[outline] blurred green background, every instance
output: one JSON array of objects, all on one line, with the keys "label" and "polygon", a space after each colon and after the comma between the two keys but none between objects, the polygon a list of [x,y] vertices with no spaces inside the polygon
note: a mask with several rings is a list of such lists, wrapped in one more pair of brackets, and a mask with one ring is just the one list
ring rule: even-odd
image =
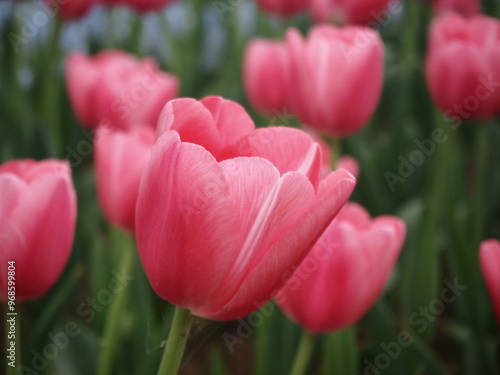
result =
[{"label": "blurred green background", "polygon": [[[475,374],[499,374],[499,332],[478,264],[478,248],[480,240],[500,237],[500,118],[464,124],[454,131],[432,103],[425,84],[423,67],[428,26],[433,14],[429,6],[417,1],[404,1],[404,10],[379,29],[385,44],[385,78],[382,99],[370,124],[363,131],[341,141],[341,152],[356,157],[362,171],[352,199],[364,205],[372,215],[391,214],[403,218],[409,227],[406,244],[383,296],[355,328],[323,336],[316,344],[308,374]],[[176,74],[181,79],[181,96],[199,98],[218,94],[243,104],[259,126],[274,125],[300,126],[295,118],[285,115],[272,119],[259,115],[248,105],[242,88],[241,69],[242,56],[247,41],[256,36],[282,39],[287,27],[294,26],[307,33],[312,21],[305,15],[286,21],[263,14],[251,0],[191,0],[175,2],[161,11],[140,16],[127,9],[98,7],[81,20],[66,22],[50,16],[34,35],[13,46],[9,33],[22,34],[22,27],[41,6],[38,2],[0,2],[0,163],[13,158],[70,158],[78,200],[77,232],[72,257],[58,284],[41,299],[18,306],[21,317],[21,363],[38,374],[94,374],[109,305],[91,308],[94,314],[84,312],[114,276],[120,252],[131,243],[106,223],[96,197],[90,136],[78,123],[69,104],[63,73],[65,55],[76,49],[93,53],[109,48],[126,50],[138,56],[155,56],[163,70]],[[196,321],[184,359],[181,374],[252,374],[275,375],[288,374],[302,331],[271,304],[266,309],[240,321],[224,323]],[[114,374],[156,374],[173,309],[152,292],[136,256],[119,322],[120,334],[114,364]],[[391,190],[385,172],[397,173],[398,167],[417,147],[415,141],[428,139],[436,126],[445,129],[449,138]],[[445,281],[467,286],[444,311],[424,319],[420,308],[429,308],[447,285]],[[50,361],[36,357],[74,321],[78,332]],[[383,370],[383,355],[390,356],[386,348],[400,339],[402,331],[411,335],[412,343],[400,350]],[[483,3],[486,13],[499,15],[500,3],[492,0]],[[245,338],[227,346],[227,334]],[[415,314],[426,323],[415,324]]]}]

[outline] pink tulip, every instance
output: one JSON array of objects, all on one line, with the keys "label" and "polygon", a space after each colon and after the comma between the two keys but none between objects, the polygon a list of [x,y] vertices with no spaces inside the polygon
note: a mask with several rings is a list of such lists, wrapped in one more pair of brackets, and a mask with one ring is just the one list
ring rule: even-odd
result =
[{"label": "pink tulip", "polygon": [[480,246],[480,262],[482,270],[495,310],[498,323],[500,327],[500,241],[494,239],[490,239],[482,242]]},{"label": "pink tulip", "polygon": [[151,149],[155,140],[155,131],[149,126],[137,126],[132,128],[123,130],[108,130],[99,128],[95,141],[95,163],[97,190],[101,206],[108,220],[113,224],[134,234],[135,220],[135,208],[141,175],[149,158]]},{"label": "pink tulip", "polygon": [[77,209],[75,192],[71,178],[71,171],[67,162],[55,160],[46,160],[37,162],[32,160],[13,160],[0,165],[0,240],[1,244],[0,259],[1,268],[0,275],[0,300],[7,300],[7,261],[15,261],[15,284],[16,300],[20,301],[38,298],[49,290],[59,278],[69,258],[73,242]]},{"label": "pink tulip", "polygon": [[88,13],[90,9],[99,3],[99,0],[44,0],[44,7],[52,14],[56,14],[60,15],[64,19],[76,19],[82,17]]},{"label": "pink tulip", "polygon": [[459,122],[466,119],[479,118],[486,118],[500,112],[500,57],[500,22],[492,18],[484,16],[476,16],[466,19],[461,16],[449,13],[441,16],[434,20],[431,26],[428,42],[428,48],[426,60],[426,80],[432,98],[438,107],[450,118]]},{"label": "pink tulip", "polygon": [[360,173],[360,169],[359,164],[357,160],[351,156],[347,155],[340,157],[336,165],[337,169],[344,169],[346,170],[353,175],[356,179],[358,178]]},{"label": "pink tulip", "polygon": [[378,34],[369,28],[352,26],[341,28],[325,25],[321,25],[312,28],[305,41],[296,29],[290,29],[287,33],[287,43],[291,76],[290,87],[290,99],[292,109],[306,126],[335,137],[343,137],[359,131],[369,120],[376,108],[381,94],[383,74],[383,44]]},{"label": "pink tulip", "polygon": [[102,0],[102,3],[106,4],[110,6],[119,5],[125,5],[135,10],[136,11],[141,13],[160,10],[166,6],[166,5],[171,3],[176,0]]},{"label": "pink tulip", "polygon": [[406,229],[404,222],[392,216],[381,216],[371,220],[367,211],[356,203],[347,203],[313,247],[311,251],[289,279],[282,290],[276,296],[277,303],[290,318],[310,332],[323,333],[348,327],[358,321],[371,307],[379,297],[401,250],[404,241]]},{"label": "pink tulip", "polygon": [[480,0],[426,0],[431,3],[432,3],[434,10],[439,13],[448,12],[450,11],[459,13],[466,16],[470,16],[481,13],[481,9]]},{"label": "pink tulip", "polygon": [[285,272],[304,257],[314,242],[349,197],[355,183],[354,178],[344,170],[332,174],[318,182],[321,163],[320,147],[306,134],[296,129],[286,128],[269,128],[256,130],[245,112],[238,104],[219,98],[211,97],[198,102],[191,99],[179,99],[168,103],[161,117],[158,129],[159,137],[153,147],[150,159],[142,177],[137,204],[136,221],[136,235],[140,258],[151,285],[160,297],[176,305],[190,309],[193,314],[214,320],[230,320],[242,317],[258,309],[272,297],[273,290],[281,286]]},{"label": "pink tulip", "polygon": [[158,116],[165,103],[177,96],[179,84],[177,78],[169,74],[157,70],[157,62],[150,57],[140,61],[133,56],[121,51],[108,50],[100,53],[93,58],[81,53],[74,53],[69,56],[66,62],[66,82],[71,103],[79,120],[85,127],[93,129],[103,122],[109,125],[119,128],[125,128],[141,124],[148,124],[154,128],[158,120]]},{"label": "pink tulip", "polygon": [[270,116],[274,116],[282,114],[287,109],[288,99],[288,95],[290,88],[286,46],[282,42],[263,39],[255,39],[248,44],[245,52],[243,66],[243,79],[246,94],[252,106],[258,110]]},{"label": "pink tulip", "polygon": [[342,25],[347,24],[367,24],[371,22],[376,22],[385,23],[391,16],[400,12],[401,8],[399,0],[311,0],[311,7],[314,18],[316,22],[331,22]]},{"label": "pink tulip", "polygon": [[266,12],[271,14],[285,17],[289,17],[306,10],[309,5],[310,0],[257,0],[257,3],[262,10]]}]

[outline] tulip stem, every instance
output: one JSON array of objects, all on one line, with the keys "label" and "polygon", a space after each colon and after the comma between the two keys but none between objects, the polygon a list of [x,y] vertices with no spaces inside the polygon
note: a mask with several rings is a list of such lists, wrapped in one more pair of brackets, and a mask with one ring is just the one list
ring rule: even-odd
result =
[{"label": "tulip stem", "polygon": [[[106,317],[103,341],[103,347],[99,361],[97,375],[105,375],[111,373],[112,366],[117,344],[119,337],[121,319],[120,318],[123,314],[124,306],[127,294],[126,286],[121,290],[117,290],[110,305],[110,309]],[[133,246],[133,238],[123,232],[116,230],[118,239],[114,245],[114,250],[120,253],[121,263],[119,272],[127,276],[131,274],[135,263],[134,261],[135,257]]]},{"label": "tulip stem", "polygon": [[184,309],[176,306],[173,319],[168,337],[166,342],[165,349],[158,372],[158,375],[174,375],[178,373],[181,363],[187,340],[189,336],[193,318],[188,309]]},{"label": "tulip stem", "polygon": [[342,330],[333,332],[325,336],[326,342],[326,350],[324,356],[329,362],[327,373],[328,375],[335,374],[357,374],[358,372],[357,360],[356,333],[355,325]]},{"label": "tulip stem", "polygon": [[295,358],[290,375],[302,375],[306,373],[308,363],[313,350],[316,337],[316,335],[310,332],[304,331],[298,350],[296,354]]},{"label": "tulip stem", "polygon": [[475,242],[473,246],[477,248],[482,238],[483,219],[484,207],[484,186],[486,165],[488,140],[487,138],[488,128],[486,123],[482,124],[478,124],[479,127],[476,141],[476,180],[475,197],[473,218],[474,238]]},{"label": "tulip stem", "polygon": [[330,167],[331,165],[332,170],[336,170],[336,165],[341,156],[342,152],[341,143],[341,139],[339,138],[328,138],[331,154]]}]

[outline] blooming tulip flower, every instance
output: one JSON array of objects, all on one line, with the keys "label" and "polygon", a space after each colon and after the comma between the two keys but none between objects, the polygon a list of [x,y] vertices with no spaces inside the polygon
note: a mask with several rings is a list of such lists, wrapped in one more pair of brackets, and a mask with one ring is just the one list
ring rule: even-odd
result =
[{"label": "blooming tulip flower", "polygon": [[311,8],[314,19],[318,22],[323,22],[330,21],[337,24],[365,24],[382,19],[386,20],[388,12],[387,9],[391,6],[400,6],[398,0],[311,0]]},{"label": "blooming tulip flower", "polygon": [[481,6],[479,0],[426,0],[431,3],[435,11],[439,13],[450,11],[454,12],[459,13],[466,16],[471,16],[477,14],[481,12]]},{"label": "blooming tulip flower", "polygon": [[286,17],[292,16],[303,11],[309,6],[310,0],[257,0],[257,3],[261,9],[268,13],[275,15]]},{"label": "blooming tulip flower", "polygon": [[497,321],[500,327],[500,241],[494,239],[490,239],[482,242],[480,246],[480,262],[483,274],[495,309]]},{"label": "blooming tulip flower", "polygon": [[296,29],[290,29],[287,33],[287,45],[289,53],[290,74],[291,80],[290,101],[292,109],[306,126],[335,137],[347,136],[360,130],[373,115],[381,95],[383,72],[383,44],[378,34],[369,28],[353,26],[338,28],[328,25],[320,25],[312,28],[305,41]]},{"label": "blooming tulip flower", "polygon": [[459,123],[463,120],[475,118],[486,118],[500,112],[500,92],[498,88],[500,80],[500,22],[492,18],[480,15],[467,19],[457,14],[447,13],[434,20],[431,26],[428,42],[428,50],[425,64],[427,85],[432,98],[438,107],[449,117]]},{"label": "blooming tulip flower", "polygon": [[190,310],[192,314],[214,320],[230,320],[242,317],[258,309],[272,297],[273,290],[281,286],[285,272],[304,257],[314,242],[349,197],[356,180],[344,170],[332,173],[319,182],[321,152],[319,146],[306,134],[296,129],[282,128],[255,129],[248,116],[238,104],[219,98],[211,97],[198,102],[191,99],[178,99],[169,103],[160,117],[158,137],[141,180],[136,210],[136,236],[140,258],[151,285],[160,297],[174,304]]},{"label": "blooming tulip flower", "polygon": [[165,103],[177,96],[179,84],[177,78],[169,74],[157,70],[157,64],[154,59],[149,58],[139,61],[133,56],[121,51],[108,50],[100,53],[93,58],[81,53],[71,53],[66,62],[66,82],[70,100],[77,117],[84,127],[92,129],[104,122],[108,125],[120,128],[125,128],[139,124],[148,124],[154,128],[158,120],[158,116]]},{"label": "blooming tulip flower", "polygon": [[0,300],[7,300],[7,261],[15,261],[15,281],[16,299],[19,301],[35,299],[47,292],[58,280],[69,258],[74,238],[76,215],[76,195],[71,179],[71,173],[68,162],[48,159],[43,161],[23,160],[13,160],[0,165],[0,240],[1,244],[0,261],[2,268],[0,275]]},{"label": "blooming tulip flower", "polygon": [[255,39],[248,44],[245,52],[243,66],[243,78],[246,95],[253,107],[270,116],[280,114],[287,109],[289,89],[290,90],[286,47],[284,43],[277,41],[262,39]]},{"label": "blooming tulip flower", "polygon": [[76,19],[82,17],[88,13],[91,8],[99,3],[99,0],[44,0],[45,6],[53,15],[58,14],[64,19]]},{"label": "blooming tulip flower", "polygon": [[123,130],[98,129],[95,141],[95,162],[97,191],[101,206],[108,220],[115,225],[134,234],[135,210],[137,197],[140,180],[143,170],[149,158],[151,149],[155,141],[155,130],[148,126],[139,126]]},{"label": "blooming tulip flower", "polygon": [[401,250],[405,238],[406,226],[400,219],[390,216],[382,216],[372,219],[364,208],[354,203],[347,203],[316,243],[310,252],[277,295],[276,300],[281,309],[293,320],[310,332],[323,333],[348,327],[358,321],[371,307],[380,295]]}]

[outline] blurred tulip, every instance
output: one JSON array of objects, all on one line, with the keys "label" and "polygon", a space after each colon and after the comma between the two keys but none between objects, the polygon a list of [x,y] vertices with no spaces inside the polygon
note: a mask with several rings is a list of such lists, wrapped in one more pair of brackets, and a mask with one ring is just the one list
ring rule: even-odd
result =
[{"label": "blurred tulip", "polygon": [[310,332],[323,333],[344,328],[354,324],[368,311],[379,297],[401,250],[405,238],[406,226],[400,219],[390,216],[382,216],[372,219],[364,208],[354,203],[347,203],[316,243],[310,252],[276,296],[277,303],[290,318]]},{"label": "blurred tulip", "polygon": [[67,262],[71,252],[74,236],[77,207],[76,206],[76,196],[71,177],[71,171],[67,162],[49,159],[44,161],[22,160],[13,160],[0,165],[0,240],[1,244],[0,259],[1,268],[0,275],[0,300],[7,300],[7,261],[15,261],[15,283],[16,299],[20,301],[38,298],[48,291],[58,280]]},{"label": "blurred tulip", "polygon": [[325,25],[313,27],[305,41],[296,29],[290,29],[287,33],[287,49],[289,53],[290,75],[290,100],[292,109],[304,124],[320,132],[336,137],[343,137],[359,131],[369,120],[376,108],[381,94],[383,75],[383,44],[378,34],[369,28],[352,26],[341,28]]},{"label": "blurred tulip", "polygon": [[480,246],[480,262],[482,270],[495,310],[498,323],[500,327],[500,241],[494,239],[490,239],[482,242]]},{"label": "blurred tulip", "polygon": [[286,46],[283,42],[262,39],[255,39],[248,44],[245,52],[243,66],[243,76],[245,92],[252,106],[258,110],[270,116],[283,113],[286,109],[288,102],[288,96],[290,88]]},{"label": "blurred tulip", "polygon": [[275,15],[286,17],[292,16],[296,14],[306,10],[309,6],[310,0],[257,0],[257,3],[262,10],[268,13]]},{"label": "blurred tulip", "polygon": [[367,24],[373,21],[375,22],[386,23],[391,14],[388,10],[389,6],[400,12],[400,2],[397,0],[311,0],[311,7],[313,16],[316,22],[330,22],[341,25],[348,24]]},{"label": "blurred tulip", "polygon": [[492,18],[484,16],[475,16],[467,19],[455,14],[449,13],[441,16],[434,20],[431,26],[428,42],[428,48],[426,60],[426,80],[432,98],[438,107],[450,118],[458,122],[465,119],[480,118],[486,118],[500,112],[500,40],[500,22]]},{"label": "blurred tulip", "polygon": [[434,10],[439,13],[450,11],[456,12],[466,16],[469,16],[481,13],[481,9],[480,0],[425,0],[428,2],[432,3]]},{"label": "blurred tulip", "polygon": [[74,53],[69,56],[66,62],[66,82],[70,100],[77,117],[84,127],[93,129],[103,122],[114,127],[125,128],[140,124],[146,124],[155,127],[158,120],[158,116],[165,103],[177,96],[179,85],[176,77],[158,70],[156,61],[150,57],[140,61],[133,56],[121,51],[108,50],[100,53],[93,58],[81,53]]},{"label": "blurred tulip", "polygon": [[340,157],[336,165],[337,169],[344,169],[348,171],[350,173],[357,179],[359,176],[360,171],[359,164],[357,160],[351,156],[347,155]]},{"label": "blurred tulip", "polygon": [[176,0],[101,0],[101,2],[109,6],[120,5],[124,5],[129,7],[133,9],[138,12],[142,13],[152,11],[156,11],[160,10],[169,4]]},{"label": "blurred tulip", "polygon": [[45,8],[53,15],[59,14],[63,19],[76,19],[82,17],[88,13],[90,9],[99,3],[99,0],[44,0]]},{"label": "blurred tulip", "polygon": [[126,130],[107,130],[99,128],[95,142],[95,162],[97,191],[101,206],[108,220],[113,224],[134,234],[135,210],[140,180],[142,173],[149,158],[151,150],[155,140],[155,132],[150,126],[137,126]]},{"label": "blurred tulip", "polygon": [[286,128],[255,129],[248,116],[238,104],[219,98],[211,97],[198,102],[191,99],[178,99],[169,103],[162,114],[158,129],[159,138],[153,147],[150,160],[142,177],[137,204],[136,223],[136,235],[140,258],[152,287],[159,296],[176,305],[190,309],[193,314],[214,320],[230,320],[242,317],[258,309],[270,299],[274,290],[282,286],[287,269],[301,261],[317,238],[349,197],[355,183],[354,178],[345,171],[334,172],[321,181],[317,181],[321,159],[320,147],[306,134],[296,129]]}]

